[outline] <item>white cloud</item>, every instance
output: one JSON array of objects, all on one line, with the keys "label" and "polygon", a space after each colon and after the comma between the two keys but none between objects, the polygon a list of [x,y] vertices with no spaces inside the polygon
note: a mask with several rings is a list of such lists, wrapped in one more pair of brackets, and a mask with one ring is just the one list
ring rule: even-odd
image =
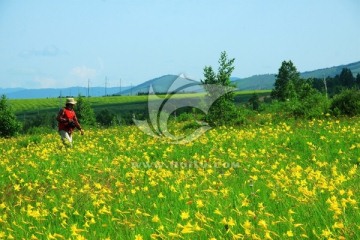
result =
[{"label": "white cloud", "polygon": [[53,57],[57,56],[61,54],[66,54],[66,52],[60,49],[56,46],[55,45],[51,45],[49,46],[45,46],[45,47],[41,49],[36,49],[24,50],[18,54],[20,55],[18,56],[27,58],[30,57]]},{"label": "white cloud", "polygon": [[84,66],[77,66],[79,67],[75,67],[71,70],[71,74],[79,78],[85,79],[89,78],[93,78],[95,77],[97,73],[96,69],[94,69]]},{"label": "white cloud", "polygon": [[42,77],[36,76],[38,77],[35,77],[32,84],[32,88],[52,88],[56,87],[56,86],[58,82],[54,78],[50,77],[46,77],[40,76]]}]

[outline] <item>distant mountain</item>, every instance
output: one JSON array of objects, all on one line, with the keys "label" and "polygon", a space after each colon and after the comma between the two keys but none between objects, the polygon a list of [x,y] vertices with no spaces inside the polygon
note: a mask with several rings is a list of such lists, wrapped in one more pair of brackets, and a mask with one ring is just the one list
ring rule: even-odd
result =
[{"label": "distant mountain", "polygon": [[166,93],[174,91],[177,92],[188,92],[186,93],[193,92],[200,92],[204,91],[200,84],[200,82],[187,78],[183,75],[172,75],[168,74],[170,75],[165,75],[160,77],[149,80],[141,84],[126,90],[120,92],[115,95],[134,95],[152,93]]},{"label": "distant mountain", "polygon": [[0,95],[5,95],[3,94],[7,95],[7,94],[19,91],[24,90],[24,88],[0,88]]},{"label": "distant mountain", "polygon": [[[172,91],[184,85],[188,86],[176,91],[179,92],[203,92],[204,90],[199,81],[189,79],[182,75],[172,75],[168,74],[157,78],[152,79],[133,87],[122,87],[121,92],[119,87],[106,88],[102,87],[90,87],[89,92],[90,96],[119,95],[137,95],[143,93],[153,92],[158,93],[165,93],[169,92],[169,88]],[[52,98],[62,96],[73,96],[75,97],[79,95],[88,96],[88,89],[85,87],[71,87],[58,89],[53,88],[43,89],[6,88],[0,88],[0,95],[5,94],[9,98]],[[272,89],[276,78],[275,73],[273,74],[268,74],[256,75],[244,78],[232,77],[231,81],[236,85],[239,90],[251,90]],[[340,74],[343,68],[347,68],[351,70],[354,75],[360,74],[360,60],[358,62],[310,71],[300,73],[302,78],[314,78],[333,77]]]},{"label": "distant mountain", "polygon": [[[244,78],[239,78],[235,77],[231,78],[232,82],[236,85],[238,89],[243,90],[253,90],[268,89],[272,89],[276,78],[275,74],[265,74],[261,75],[255,75],[250,77]],[[355,77],[360,71],[360,61],[344,65],[335,66],[333,67],[304,72],[300,73],[300,76],[305,79],[310,78],[316,78],[333,77],[340,74],[343,68],[347,68],[351,70]]]},{"label": "distant mountain", "polygon": [[242,78],[232,77],[231,80],[239,90],[255,90],[272,89],[275,81],[275,74],[265,74],[261,75],[255,75],[250,77],[244,78]]},{"label": "distant mountain", "polygon": [[[12,99],[16,99],[20,98],[24,99],[37,98],[55,98],[61,95],[62,97],[71,96],[76,97],[80,95],[84,96],[88,96],[88,88],[84,87],[72,87],[68,88],[62,88],[58,89],[54,88],[34,89],[12,88],[4,89],[0,89],[0,95],[5,94],[7,98]],[[112,95],[119,92],[119,87],[106,88],[106,92],[104,87],[90,87],[89,90],[89,96],[97,96]],[[127,89],[130,87],[123,87],[123,89]]]},{"label": "distant mountain", "polygon": [[350,69],[354,76],[356,76],[359,72],[360,74],[360,61],[358,62],[356,62],[345,65],[341,65],[328,68],[321,69],[310,71],[305,72],[301,73],[301,77],[306,78],[316,78],[333,77],[340,74],[343,68],[345,68]]}]

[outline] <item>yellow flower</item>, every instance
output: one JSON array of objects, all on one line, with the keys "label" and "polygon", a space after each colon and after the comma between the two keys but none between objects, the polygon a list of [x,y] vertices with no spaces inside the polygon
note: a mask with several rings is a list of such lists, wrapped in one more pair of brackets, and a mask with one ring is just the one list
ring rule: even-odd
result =
[{"label": "yellow flower", "polygon": [[292,231],[290,230],[286,232],[286,235],[289,237],[293,237],[294,235]]},{"label": "yellow flower", "polygon": [[180,217],[181,215],[181,219],[184,220],[189,218],[190,216],[188,211],[182,211]]},{"label": "yellow flower", "polygon": [[326,238],[330,237],[332,234],[332,232],[327,229],[323,230],[322,231],[321,237],[322,236]]},{"label": "yellow flower", "polygon": [[158,216],[159,215],[155,215],[152,219],[152,222],[159,222],[160,220]]},{"label": "yellow flower", "polygon": [[32,236],[29,238],[32,240],[38,240],[38,239],[33,233]]},{"label": "yellow flower", "polygon": [[200,231],[203,229],[197,224],[199,223],[195,223],[194,227],[192,228],[196,231]]},{"label": "yellow flower", "polygon": [[111,211],[105,206],[104,206],[98,211],[100,215],[101,214],[110,214],[111,216]]},{"label": "yellow flower", "polygon": [[79,233],[84,231],[86,230],[77,228],[77,224],[73,224],[71,227],[72,236],[77,236],[78,234]]},{"label": "yellow flower", "polygon": [[270,231],[266,231],[264,238],[264,239],[271,240],[272,240],[272,237],[270,235]]},{"label": "yellow flower", "polygon": [[158,195],[158,198],[165,198],[165,197],[161,191]]},{"label": "yellow flower", "polygon": [[344,224],[341,222],[335,222],[333,226],[332,227],[336,229],[344,229]]},{"label": "yellow flower", "polygon": [[199,209],[200,208],[204,207],[203,201],[199,199],[199,200],[196,201],[196,205]]},{"label": "yellow flower", "polygon": [[165,227],[162,225],[161,225],[156,229],[159,231],[164,231]]},{"label": "yellow flower", "polygon": [[253,211],[249,210],[248,209],[247,214],[250,218],[251,217],[256,218],[256,215]]},{"label": "yellow flower", "polygon": [[14,186],[14,190],[16,191],[20,191],[21,188],[20,185],[16,184]]},{"label": "yellow flower", "polygon": [[88,218],[93,218],[94,216],[91,212],[87,210],[85,214],[85,217]]},{"label": "yellow flower", "polygon": [[193,233],[194,231],[193,230],[193,226],[189,223],[188,223],[183,227],[183,231],[182,229],[181,233],[186,234]]},{"label": "yellow flower", "polygon": [[135,212],[136,215],[141,215],[142,214],[141,210],[137,208]]},{"label": "yellow flower", "polygon": [[135,236],[135,240],[143,240],[143,237],[139,234],[138,234]]},{"label": "yellow flower", "polygon": [[217,208],[214,212],[214,213],[218,215],[222,215],[221,211]]},{"label": "yellow flower", "polygon": [[236,225],[236,223],[231,216],[228,221],[228,225],[231,226],[231,227]]},{"label": "yellow flower", "polygon": [[251,233],[252,224],[251,223],[249,220],[246,220],[243,224],[242,226],[245,230],[245,234],[248,235],[252,234]]},{"label": "yellow flower", "polygon": [[180,235],[176,233],[169,232],[168,235],[170,237],[178,237],[182,238],[181,235]]},{"label": "yellow flower", "polygon": [[291,209],[289,209],[288,213],[290,214],[294,214],[295,212]]},{"label": "yellow flower", "polygon": [[52,210],[53,214],[54,213],[58,212],[58,210],[55,206]]},{"label": "yellow flower", "polygon": [[267,229],[267,225],[265,220],[259,220],[258,225],[265,229]]},{"label": "yellow flower", "polygon": [[61,212],[63,213],[60,213],[60,217],[63,218],[67,218],[68,219],[69,218],[65,212]]}]

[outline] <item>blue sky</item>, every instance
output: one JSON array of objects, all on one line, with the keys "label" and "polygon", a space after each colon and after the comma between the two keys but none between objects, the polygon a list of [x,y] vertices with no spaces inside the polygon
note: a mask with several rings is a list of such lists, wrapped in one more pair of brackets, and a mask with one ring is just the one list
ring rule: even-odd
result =
[{"label": "blue sky", "polygon": [[108,87],[119,86],[121,78],[122,86],[136,85],[148,80],[167,74],[184,74],[198,80],[203,78],[203,67],[210,66],[217,70],[220,53],[225,50],[230,58],[235,58],[234,77],[247,77],[258,74],[276,73],[284,60],[292,60],[300,72],[350,63],[360,60],[360,0],[275,0],[271,1],[261,0],[218,0],[95,0],[59,1],[37,0],[0,0],[0,88],[16,87],[33,88],[86,86],[90,78],[90,86],[104,86],[106,78]]}]

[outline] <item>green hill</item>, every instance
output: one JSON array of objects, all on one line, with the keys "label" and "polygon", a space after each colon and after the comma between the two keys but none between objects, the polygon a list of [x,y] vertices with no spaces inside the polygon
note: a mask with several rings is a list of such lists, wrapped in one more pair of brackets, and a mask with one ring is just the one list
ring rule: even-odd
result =
[{"label": "green hill", "polygon": [[[255,75],[250,77],[244,78],[237,78],[235,77],[231,79],[235,84],[239,90],[253,90],[268,89],[272,89],[276,78],[275,74],[265,74],[261,75]],[[316,78],[333,77],[340,74],[343,68],[347,68],[351,70],[354,75],[360,74],[360,61],[353,63],[331,67],[327,68],[304,72],[300,73],[301,77],[306,79],[309,78]]]},{"label": "green hill", "polygon": [[149,80],[143,83],[131,88],[118,93],[118,95],[135,95],[154,92],[157,93],[166,93],[180,88],[183,90],[175,92],[204,92],[203,88],[200,86],[200,82],[190,79],[189,79],[182,75],[165,75],[160,77]]}]

